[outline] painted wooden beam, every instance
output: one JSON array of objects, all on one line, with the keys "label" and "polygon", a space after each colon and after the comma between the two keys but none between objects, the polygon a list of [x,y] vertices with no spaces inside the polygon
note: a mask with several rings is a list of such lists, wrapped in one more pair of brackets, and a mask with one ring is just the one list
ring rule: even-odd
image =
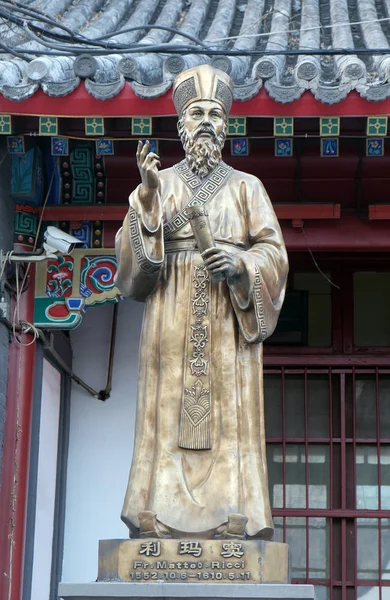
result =
[{"label": "painted wooden beam", "polygon": [[[127,211],[127,206],[121,205],[114,205],[74,206],[68,205],[47,206],[43,215],[43,221],[73,221],[92,220],[115,221],[122,221]],[[277,217],[282,220],[287,219],[291,220],[302,219],[339,219],[341,213],[340,208],[340,204],[276,204],[274,207]]]},{"label": "painted wooden beam", "polygon": [[[171,90],[161,97],[148,100],[137,96],[129,85],[125,85],[119,94],[112,99],[101,101],[96,99],[87,92],[85,85],[81,84],[70,94],[64,97],[51,97],[47,95],[40,89],[32,97],[20,102],[12,101],[0,96],[0,113],[19,115],[71,117],[83,117],[92,116],[111,117],[152,116],[160,116],[177,115],[173,104]],[[267,93],[263,87],[256,96],[250,100],[244,102],[234,101],[230,115],[238,115],[263,117],[286,116],[300,117],[319,116],[334,116],[336,110],[338,116],[353,116],[390,115],[390,98],[375,103],[363,98],[355,91],[351,91],[345,99],[335,105],[327,105],[316,99],[308,90],[297,100],[287,105],[274,101]]]},{"label": "painted wooden beam", "polygon": [[332,354],[326,353],[320,354],[320,348],[312,349],[316,351],[309,354],[305,348],[294,347],[293,352],[290,347],[278,348],[278,352],[271,352],[276,348],[265,345],[263,358],[265,371],[274,367],[280,368],[281,365],[288,368],[308,367],[313,369],[320,367],[336,367],[345,368],[349,367],[368,368],[370,367],[374,369],[377,367],[390,368],[390,357],[388,353],[378,354],[373,353],[362,356],[357,352],[353,354]]},{"label": "painted wooden beam", "polygon": [[328,220],[304,221],[304,228],[294,228],[289,224],[282,223],[282,229],[285,243],[289,252],[307,252],[309,247],[312,251],[321,252],[390,252],[390,223],[383,221],[372,221],[359,219],[355,214],[345,215],[340,219]]},{"label": "painted wooden beam", "polygon": [[304,220],[311,219],[340,219],[341,215],[341,204],[289,204],[275,204],[274,207],[275,212],[279,220],[295,220],[299,219]]},{"label": "painted wooden beam", "polygon": [[369,205],[369,219],[372,220],[390,220],[390,204],[381,204],[377,205]]}]

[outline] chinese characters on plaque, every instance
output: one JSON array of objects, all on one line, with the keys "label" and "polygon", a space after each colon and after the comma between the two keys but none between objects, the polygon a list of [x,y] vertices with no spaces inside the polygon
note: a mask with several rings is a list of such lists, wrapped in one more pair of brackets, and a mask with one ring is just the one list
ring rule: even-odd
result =
[{"label": "chinese characters on plaque", "polygon": [[[244,555],[243,544],[230,541],[226,542],[222,542],[220,555],[224,558],[240,558]],[[178,545],[178,549],[177,551],[179,555],[191,555],[195,557],[200,557],[202,553],[201,541],[180,541]],[[139,554],[149,557],[157,557],[161,555],[161,541],[157,541],[152,540],[140,544]]]}]

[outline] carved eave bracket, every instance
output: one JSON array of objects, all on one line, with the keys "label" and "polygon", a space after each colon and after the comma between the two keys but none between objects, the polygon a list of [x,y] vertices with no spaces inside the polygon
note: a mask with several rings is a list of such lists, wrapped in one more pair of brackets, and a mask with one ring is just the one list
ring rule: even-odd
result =
[{"label": "carved eave bracket", "polygon": [[74,250],[71,256],[59,256],[57,260],[52,260],[38,264],[36,272],[34,312],[34,325],[39,328],[50,329],[73,329],[81,323],[83,314],[88,307],[103,304],[107,302],[116,302],[121,298],[120,293],[114,284],[114,278],[117,268],[117,263],[114,249],[87,249]]}]

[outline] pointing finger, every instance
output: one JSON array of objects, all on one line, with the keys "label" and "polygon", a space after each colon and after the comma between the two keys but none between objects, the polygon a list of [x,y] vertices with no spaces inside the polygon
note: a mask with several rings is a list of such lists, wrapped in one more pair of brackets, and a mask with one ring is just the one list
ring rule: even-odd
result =
[{"label": "pointing finger", "polygon": [[141,150],[142,148],[142,144],[141,140],[139,140],[137,146],[136,157],[138,162],[139,162]]},{"label": "pointing finger", "polygon": [[142,162],[143,162],[148,152],[149,145],[149,141],[147,140],[143,146],[140,154]]}]

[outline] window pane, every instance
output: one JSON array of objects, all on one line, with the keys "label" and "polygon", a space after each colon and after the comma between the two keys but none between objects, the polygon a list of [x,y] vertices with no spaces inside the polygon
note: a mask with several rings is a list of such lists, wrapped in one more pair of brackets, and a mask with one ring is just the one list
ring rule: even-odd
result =
[{"label": "window pane", "polygon": [[315,594],[315,599],[318,600],[329,600],[330,594],[330,592],[329,587],[325,586],[314,586]]},{"label": "window pane", "polygon": [[381,445],[380,450],[381,481],[381,510],[390,510],[390,446]]},{"label": "window pane", "polygon": [[329,447],[325,445],[309,445],[308,454],[309,504],[309,508],[328,508],[330,505],[330,470]]},{"label": "window pane", "polygon": [[[288,444],[286,447],[286,454],[284,459],[286,464],[286,475],[285,504],[287,508],[306,508],[305,461],[304,451],[304,446]],[[283,508],[283,450],[281,445],[272,444],[268,447],[267,456],[267,461],[269,473],[269,486],[272,508]]]},{"label": "window pane", "polygon": [[[361,586],[357,588],[357,596],[358,600],[379,600],[379,587],[365,587]],[[382,595],[382,600],[384,600],[383,596]]]},{"label": "window pane", "polygon": [[[330,504],[330,479],[329,446],[313,444],[308,447],[308,494],[309,508],[328,508]],[[301,444],[287,444],[285,457],[286,479],[285,502],[286,508],[306,508],[306,463],[305,446]],[[267,460],[269,476],[269,486],[272,508],[283,508],[283,450],[281,444],[267,444]]]},{"label": "window pane", "polygon": [[376,385],[375,376],[369,375],[360,375],[356,377],[356,388],[355,392],[356,398],[356,436],[359,438],[377,438],[376,411]]},{"label": "window pane", "polygon": [[376,510],[379,508],[378,503],[378,463],[377,450],[376,446],[368,446],[365,445],[356,447],[356,508],[361,509]]},{"label": "window pane", "polygon": [[357,519],[357,578],[363,580],[378,579],[379,574],[378,567],[378,519]]},{"label": "window pane", "polygon": [[318,579],[325,579],[329,577],[329,521],[324,518],[309,518],[309,578]]},{"label": "window pane", "polygon": [[285,379],[285,391],[286,413],[286,434],[287,438],[303,438],[305,433],[304,424],[304,380],[303,375],[288,375]]},{"label": "window pane", "polygon": [[[376,379],[375,375],[358,375],[356,378],[356,388],[355,392],[356,398],[356,434],[358,438],[377,438],[376,399]],[[378,382],[379,407],[380,417],[380,435],[382,439],[390,438],[390,376],[380,374]]]},{"label": "window pane", "polygon": [[273,518],[274,524],[274,541],[277,542],[283,542],[283,518],[281,517],[275,517]]},{"label": "window pane", "polygon": [[293,579],[306,578],[306,519],[298,517],[288,517],[286,520],[286,525],[287,529],[286,534],[286,541],[293,550],[291,553],[291,576]]},{"label": "window pane", "polygon": [[390,293],[390,273],[362,272],[354,273],[354,342],[356,346],[390,346],[390,304],[388,300]]},{"label": "window pane", "polygon": [[[382,579],[386,580],[390,580],[390,519],[381,519],[381,557],[382,575]],[[389,600],[390,600],[390,587],[387,589],[389,593]]]},{"label": "window pane", "polygon": [[282,446],[279,444],[267,444],[267,458],[268,476],[270,500],[272,508],[283,508],[283,471],[282,450]]},{"label": "window pane", "polygon": [[293,286],[295,290],[304,290],[308,291],[308,345],[312,347],[327,347],[331,345],[331,287],[328,281],[318,272],[310,273],[295,273],[293,277]]},{"label": "window pane", "polygon": [[306,488],[305,465],[305,450],[304,445],[288,444],[286,448],[286,508],[306,508]]},{"label": "window pane", "polygon": [[308,402],[308,433],[309,437],[329,437],[329,379],[328,375],[309,375],[307,380]]},{"label": "window pane", "polygon": [[381,438],[390,438],[390,376],[386,375],[380,375],[379,380],[379,391],[380,413],[380,432]]},{"label": "window pane", "polygon": [[265,415],[265,422],[266,434],[268,438],[282,438],[282,379],[281,375],[266,374],[264,377],[264,393]]}]

